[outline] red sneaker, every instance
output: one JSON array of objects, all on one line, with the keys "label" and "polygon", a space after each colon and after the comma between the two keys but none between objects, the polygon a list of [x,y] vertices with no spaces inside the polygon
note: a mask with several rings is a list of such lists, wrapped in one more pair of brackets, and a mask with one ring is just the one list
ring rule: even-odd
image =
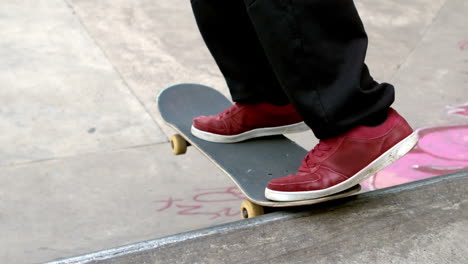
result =
[{"label": "red sneaker", "polygon": [[266,103],[248,104],[241,104],[237,103],[217,115],[207,117],[203,116],[195,118],[191,129],[192,134],[197,137],[208,141],[222,143],[231,143],[243,141],[251,138],[258,137],[305,131],[309,129],[292,105],[278,106]]},{"label": "red sneaker", "polygon": [[265,195],[268,199],[278,201],[292,201],[318,198],[340,192],[360,183],[392,163],[407,153],[416,145],[418,138],[409,125],[395,110],[390,109],[387,120],[381,125],[373,127],[360,126],[336,138],[323,140],[304,158],[298,171],[295,175],[291,175],[270,181],[265,191]]}]

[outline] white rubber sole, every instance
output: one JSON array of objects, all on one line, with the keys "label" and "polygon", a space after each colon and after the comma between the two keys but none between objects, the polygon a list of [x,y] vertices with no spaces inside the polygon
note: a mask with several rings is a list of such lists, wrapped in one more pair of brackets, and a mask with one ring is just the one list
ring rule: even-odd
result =
[{"label": "white rubber sole", "polygon": [[221,143],[234,143],[243,141],[249,139],[259,137],[277,135],[290,133],[294,133],[306,131],[310,129],[304,122],[283,126],[264,128],[260,128],[248,131],[240,134],[228,136],[216,134],[200,130],[196,128],[192,125],[191,129],[191,133],[195,136],[201,139],[212,142]]},{"label": "white rubber sole", "polygon": [[412,133],[412,134],[398,143],[360,171],[348,179],[336,185],[326,189],[313,191],[284,192],[271,190],[267,188],[265,190],[265,197],[274,201],[293,201],[314,199],[323,197],[338,193],[354,186],[365,180],[391,164],[409,152],[418,142],[418,137],[417,133]]}]

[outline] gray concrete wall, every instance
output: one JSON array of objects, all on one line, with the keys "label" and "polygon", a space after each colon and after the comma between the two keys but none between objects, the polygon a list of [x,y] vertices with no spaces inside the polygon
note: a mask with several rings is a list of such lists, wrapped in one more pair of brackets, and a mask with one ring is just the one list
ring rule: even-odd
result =
[{"label": "gray concrete wall", "polygon": [[128,263],[379,263],[466,263],[468,255],[468,194],[466,190],[468,183],[468,170],[458,173],[447,175],[372,192],[365,193],[351,198],[304,208],[300,211],[279,212],[251,219],[202,230],[145,242],[55,262],[53,264],[94,263],[123,264]]}]

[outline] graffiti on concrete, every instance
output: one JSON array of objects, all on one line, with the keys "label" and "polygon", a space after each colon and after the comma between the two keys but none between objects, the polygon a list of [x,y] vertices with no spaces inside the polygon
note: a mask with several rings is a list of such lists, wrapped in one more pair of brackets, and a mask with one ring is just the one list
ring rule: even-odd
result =
[{"label": "graffiti on concrete", "polygon": [[[416,131],[420,138],[416,147],[410,152],[399,160],[382,171],[373,176],[362,184],[365,190],[373,190],[392,186],[449,173],[468,169],[468,124],[463,125],[459,125],[423,128]],[[448,106],[448,114],[457,116],[468,119],[468,103],[462,105]]]},{"label": "graffiti on concrete", "polygon": [[236,186],[230,186],[232,187],[203,189],[195,189],[193,196],[189,199],[175,199],[171,197],[163,200],[156,200],[155,203],[159,204],[157,211],[162,212],[160,211],[173,210],[178,215],[187,215],[191,216],[196,215],[200,215],[205,216],[212,220],[224,217],[239,217],[239,202],[235,203],[234,202],[246,199]]},{"label": "graffiti on concrete", "polygon": [[461,50],[459,51],[468,50],[468,40],[461,40],[457,43],[459,44],[457,45],[459,50]]}]

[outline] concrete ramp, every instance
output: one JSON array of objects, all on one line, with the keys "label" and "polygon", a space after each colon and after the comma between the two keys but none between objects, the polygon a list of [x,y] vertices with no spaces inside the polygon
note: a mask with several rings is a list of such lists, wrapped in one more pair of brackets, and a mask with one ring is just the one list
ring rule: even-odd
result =
[{"label": "concrete ramp", "polygon": [[136,244],[57,261],[53,263],[210,263],[426,263],[468,263],[468,170],[460,172],[358,195],[350,198],[303,208],[299,211],[289,211],[272,213],[264,216]]}]

